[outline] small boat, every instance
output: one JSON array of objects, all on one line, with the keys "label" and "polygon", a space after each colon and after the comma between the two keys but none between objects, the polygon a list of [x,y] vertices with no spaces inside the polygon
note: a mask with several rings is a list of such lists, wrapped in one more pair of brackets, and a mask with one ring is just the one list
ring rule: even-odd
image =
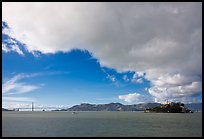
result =
[{"label": "small boat", "polygon": [[72,114],[78,114],[76,112],[72,112]]}]

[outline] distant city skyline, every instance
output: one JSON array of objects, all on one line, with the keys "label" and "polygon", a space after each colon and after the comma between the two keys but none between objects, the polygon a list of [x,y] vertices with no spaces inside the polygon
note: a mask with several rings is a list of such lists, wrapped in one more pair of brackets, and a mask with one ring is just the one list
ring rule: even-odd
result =
[{"label": "distant city skyline", "polygon": [[59,107],[57,108],[69,107],[83,103],[100,104],[115,102],[121,103],[126,105],[131,104],[158,102],[162,103],[166,100],[185,103],[189,103],[202,102],[202,2],[150,3],[129,2],[125,3],[91,3],[87,2],[83,3],[78,2],[64,3],[28,3],[2,2],[2,9],[2,108],[13,108],[30,107],[32,102],[38,107]]}]

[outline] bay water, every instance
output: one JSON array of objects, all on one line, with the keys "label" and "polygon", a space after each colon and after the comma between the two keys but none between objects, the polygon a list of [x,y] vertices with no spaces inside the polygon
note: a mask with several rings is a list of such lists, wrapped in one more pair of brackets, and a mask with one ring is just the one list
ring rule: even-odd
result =
[{"label": "bay water", "polygon": [[27,112],[19,111],[10,111],[6,112],[2,112],[2,136],[5,137],[202,137],[202,112],[190,113],[155,113],[133,112],[110,112],[106,111],[88,112],[83,112],[81,111],[74,114],[71,112],[61,112],[47,111],[43,112],[37,111],[32,112],[26,111]]}]

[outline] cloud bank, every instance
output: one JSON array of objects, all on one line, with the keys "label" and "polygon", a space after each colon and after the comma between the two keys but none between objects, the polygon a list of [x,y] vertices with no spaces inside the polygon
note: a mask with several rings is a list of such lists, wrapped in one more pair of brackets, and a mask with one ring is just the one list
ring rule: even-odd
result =
[{"label": "cloud bank", "polygon": [[152,98],[148,98],[145,96],[138,93],[130,93],[126,95],[119,95],[118,98],[125,101],[129,103],[148,103],[153,101],[153,99]]},{"label": "cloud bank", "polygon": [[[26,44],[29,51],[39,50],[43,53],[54,53],[58,51],[69,51],[75,48],[85,49],[92,53],[98,60],[101,66],[115,68],[118,72],[133,71],[141,73],[145,73],[144,77],[151,82],[151,88],[149,88],[149,92],[152,96],[161,100],[179,98],[189,98],[195,96],[201,91],[202,77],[202,3],[182,3],[120,3],[76,3],[3,3],[2,16],[3,20],[9,24],[15,33],[11,33],[12,37],[17,39]],[[136,80],[136,82],[142,82],[142,78]]]}]

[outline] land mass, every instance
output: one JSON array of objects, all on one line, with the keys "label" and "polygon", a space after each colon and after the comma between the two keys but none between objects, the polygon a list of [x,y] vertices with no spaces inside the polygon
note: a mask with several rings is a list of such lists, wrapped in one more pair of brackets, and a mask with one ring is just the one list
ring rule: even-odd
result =
[{"label": "land mass", "polygon": [[153,108],[148,108],[144,110],[144,112],[148,112],[149,114],[149,112],[162,113],[193,113],[194,111],[186,107],[184,103],[177,102],[179,103],[169,102],[168,101],[163,104],[159,106],[157,106]]},{"label": "land mass", "polygon": [[[102,104],[96,104],[82,103],[79,105],[75,105],[69,108],[63,109],[57,109],[52,111],[143,111],[147,109],[162,110],[160,109],[163,104],[159,103],[145,103],[129,105],[124,105],[120,103],[116,103]],[[185,108],[189,109],[193,111],[202,111],[202,103],[192,103],[190,104],[185,104]],[[10,109],[2,108],[2,111],[17,111],[13,109]]]},{"label": "land mass", "polygon": [[[69,108],[65,109],[53,110],[56,111],[144,111],[146,109],[151,109],[153,108],[162,106],[164,104],[158,103],[145,103],[129,105],[124,105],[120,103],[116,103],[102,104],[96,104],[82,103],[79,105],[75,105]],[[185,104],[185,107],[193,111],[202,111],[202,103],[193,103],[189,104]]]}]

